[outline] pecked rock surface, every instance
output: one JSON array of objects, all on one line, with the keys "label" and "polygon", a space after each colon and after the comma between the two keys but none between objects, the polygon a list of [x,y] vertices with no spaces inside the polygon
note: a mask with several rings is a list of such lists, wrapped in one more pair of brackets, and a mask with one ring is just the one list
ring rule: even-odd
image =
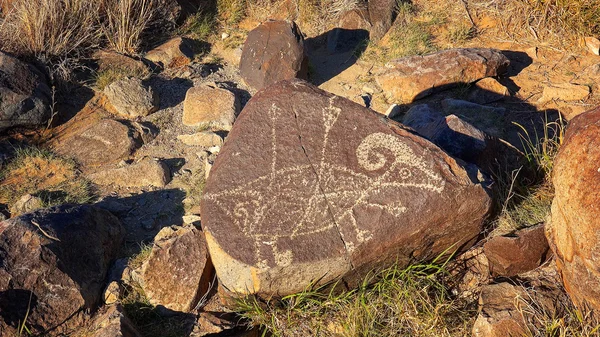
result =
[{"label": "pecked rock surface", "polygon": [[121,247],[124,235],[124,230],[117,218],[108,212],[88,205],[66,205],[41,210],[23,215],[0,223],[0,332],[10,335],[27,313],[26,325],[34,335],[50,336],[70,332],[68,329],[81,324],[76,318],[84,311],[95,310],[101,299],[101,294],[109,266]]},{"label": "pecked rock surface", "polygon": [[211,257],[221,284],[230,291],[240,293],[256,293],[263,296],[288,294],[301,291],[314,282],[323,283],[343,276],[350,284],[374,268],[397,262],[403,267],[415,260],[434,258],[449,248],[453,250],[466,246],[480,233],[481,226],[490,209],[491,201],[481,175],[475,166],[469,166],[452,158],[435,145],[398,124],[346,99],[325,92],[303,81],[293,80],[280,82],[256,94],[241,113],[211,171],[201,205],[202,221]]},{"label": "pecked rock surface", "polygon": [[446,50],[426,55],[420,55],[405,57],[386,63],[386,69],[376,76],[376,81],[385,92],[393,99],[410,102],[457,85],[474,82],[483,78],[499,76],[506,72],[510,62],[499,50],[480,48],[460,48]]},{"label": "pecked rock surface", "polygon": [[600,194],[596,191],[600,185],[600,107],[577,116],[571,121],[568,127],[563,145],[555,161],[553,180],[555,192],[551,213],[551,219],[546,232],[550,245],[556,257],[557,266],[562,275],[565,289],[575,303],[579,305],[588,305],[593,309],[600,310],[600,238],[597,234],[600,228],[599,215]]}]

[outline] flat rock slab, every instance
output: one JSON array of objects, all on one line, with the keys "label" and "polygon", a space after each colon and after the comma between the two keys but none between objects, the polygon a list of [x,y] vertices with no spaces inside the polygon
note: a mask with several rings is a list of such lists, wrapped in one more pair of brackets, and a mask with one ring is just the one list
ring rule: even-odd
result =
[{"label": "flat rock slab", "polygon": [[491,200],[476,167],[457,162],[434,144],[380,115],[346,99],[325,92],[303,81],[294,80],[281,82],[256,94],[245,107],[216,160],[208,180],[201,205],[202,219],[208,245],[221,285],[233,292],[266,295],[284,295],[301,291],[313,283],[323,283],[343,276],[352,283],[365,275],[374,268],[396,263],[403,267],[415,260],[433,259],[447,249],[459,249],[478,235],[491,206]]},{"label": "flat rock slab", "polygon": [[210,128],[216,130],[230,130],[240,109],[240,102],[234,93],[230,91],[216,86],[216,84],[204,84],[189,89],[186,93],[183,110],[182,122],[184,125],[202,128]]},{"label": "flat rock slab", "polygon": [[461,49],[450,49],[427,55],[421,55],[406,57],[386,63],[386,69],[376,76],[376,81],[390,98],[404,102],[411,102],[437,92],[455,87],[459,85],[471,83],[486,77],[500,76],[506,72],[510,62],[499,50],[480,48],[465,48]]}]

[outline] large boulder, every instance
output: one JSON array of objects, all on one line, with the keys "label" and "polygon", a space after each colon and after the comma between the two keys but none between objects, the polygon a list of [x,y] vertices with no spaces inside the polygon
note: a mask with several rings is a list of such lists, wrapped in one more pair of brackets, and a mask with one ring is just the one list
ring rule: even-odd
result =
[{"label": "large boulder", "polygon": [[393,99],[405,102],[411,102],[436,92],[458,86],[458,85],[471,83],[486,77],[500,76],[506,72],[511,61],[499,51],[494,49],[476,48],[459,48],[446,50],[426,55],[418,55],[401,58],[387,63],[384,70],[377,74],[376,81],[388,96]]},{"label": "large boulder", "polygon": [[255,293],[266,296],[288,294],[301,291],[313,283],[324,283],[343,276],[348,284],[353,284],[373,269],[395,263],[402,267],[413,261],[431,259],[448,250],[453,251],[469,245],[480,233],[481,227],[490,210],[491,200],[478,168],[455,160],[435,145],[400,125],[374,112],[348,100],[325,92],[301,80],[280,82],[256,94],[246,105],[217,158],[207,182],[201,206],[202,222],[212,259],[222,286],[236,293]]},{"label": "large boulder", "polygon": [[555,194],[552,206],[551,219],[546,232],[550,245],[555,255],[558,268],[561,273],[566,290],[575,303],[582,306],[587,305],[596,310],[600,310],[600,238],[598,234],[600,227],[600,207],[600,194],[596,192],[600,185],[600,107],[575,117],[569,124],[563,144],[555,161],[553,179]]},{"label": "large boulder", "polygon": [[239,68],[242,79],[250,86],[259,90],[281,80],[297,78],[308,78],[308,64],[305,56],[303,35],[298,27],[294,22],[284,21],[268,21],[249,32],[247,39],[244,45]]},{"label": "large boulder", "polygon": [[11,127],[35,127],[46,123],[50,115],[50,106],[52,98],[51,90],[47,84],[45,76],[34,67],[22,62],[16,58],[0,51],[0,132]]},{"label": "large boulder", "polygon": [[114,82],[108,85],[103,91],[107,98],[118,114],[124,117],[133,119],[146,116],[158,110],[159,106],[159,97],[155,91],[150,87],[146,86],[141,79],[135,78],[125,78]]},{"label": "large boulder", "polygon": [[76,317],[86,311],[94,310],[101,301],[101,296],[108,269],[120,250],[125,232],[118,219],[109,212],[87,205],[65,205],[29,213],[0,223],[0,331],[12,331],[27,316],[25,324],[33,334],[52,335],[68,332],[70,328],[80,324]]}]

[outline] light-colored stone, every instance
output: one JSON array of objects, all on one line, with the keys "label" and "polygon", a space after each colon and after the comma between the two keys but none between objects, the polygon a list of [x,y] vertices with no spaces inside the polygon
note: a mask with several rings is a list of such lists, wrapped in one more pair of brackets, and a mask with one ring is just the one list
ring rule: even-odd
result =
[{"label": "light-colored stone", "polygon": [[88,178],[98,185],[114,185],[122,187],[140,187],[149,186],[164,187],[171,179],[170,171],[167,165],[161,161],[156,160],[147,156],[139,162],[124,167],[105,170],[89,175]]},{"label": "light-colored stone", "polygon": [[179,227],[164,227],[155,237],[151,254],[142,266],[141,276],[142,275],[144,291],[150,302],[155,305],[161,305],[168,309],[176,311],[187,312],[194,308],[202,296],[206,294],[212,281],[214,273],[204,237],[204,233],[193,226]]},{"label": "light-colored stone", "polygon": [[585,85],[581,85],[569,83],[563,83],[561,84],[549,84],[545,86],[543,90],[543,94],[539,101],[541,103],[547,102],[552,100],[573,101],[583,100],[587,98],[591,91],[589,87]]},{"label": "light-colored stone", "polygon": [[121,288],[118,282],[116,281],[111,281],[107,286],[104,291],[103,297],[104,301],[104,303],[108,305],[116,303],[119,299],[121,294]]},{"label": "light-colored stone", "polygon": [[211,147],[216,146],[220,147],[223,143],[223,139],[217,134],[213,132],[209,131],[199,132],[194,134],[186,135],[182,135],[176,136],[180,141],[186,145],[191,146]]},{"label": "light-colored stone", "polygon": [[36,210],[44,207],[42,199],[38,197],[29,194],[24,195],[17,201],[11,206],[10,211],[12,217],[16,216]]},{"label": "light-colored stone", "polygon": [[145,54],[146,59],[160,65],[164,68],[177,68],[182,67],[192,62],[193,52],[184,38],[179,37],[175,37]]},{"label": "light-colored stone", "polygon": [[203,85],[193,87],[188,90],[184,102],[184,108],[182,121],[184,125],[199,127],[209,127],[214,130],[230,130],[234,122],[235,118],[240,108],[240,104],[235,94],[228,90],[220,88],[215,85]]},{"label": "light-colored stone", "polygon": [[594,37],[585,37],[585,42],[587,47],[590,52],[596,55],[600,55],[600,41],[598,38]]},{"label": "light-colored stone", "polygon": [[110,84],[104,89],[104,93],[119,115],[128,118],[144,117],[158,110],[159,98],[157,94],[149,87],[143,84],[142,80],[137,78],[128,78],[126,79],[118,80]]},{"label": "light-colored stone", "polygon": [[197,215],[184,215],[182,219],[185,224],[189,224],[200,223],[201,219],[201,217]]}]

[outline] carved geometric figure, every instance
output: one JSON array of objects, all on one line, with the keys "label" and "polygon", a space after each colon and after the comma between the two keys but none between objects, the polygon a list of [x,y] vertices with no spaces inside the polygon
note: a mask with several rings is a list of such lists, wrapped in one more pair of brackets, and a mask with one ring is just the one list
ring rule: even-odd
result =
[{"label": "carved geometric figure", "polygon": [[451,246],[460,247],[478,235],[492,201],[479,179],[476,166],[463,167],[435,145],[397,124],[348,100],[325,92],[301,80],[281,82],[256,94],[241,113],[211,171],[201,205],[203,223],[211,256],[222,285],[233,292],[284,295],[303,290],[313,281],[325,282],[345,275],[348,281],[380,265],[396,262],[406,266],[411,260],[432,258]]}]

